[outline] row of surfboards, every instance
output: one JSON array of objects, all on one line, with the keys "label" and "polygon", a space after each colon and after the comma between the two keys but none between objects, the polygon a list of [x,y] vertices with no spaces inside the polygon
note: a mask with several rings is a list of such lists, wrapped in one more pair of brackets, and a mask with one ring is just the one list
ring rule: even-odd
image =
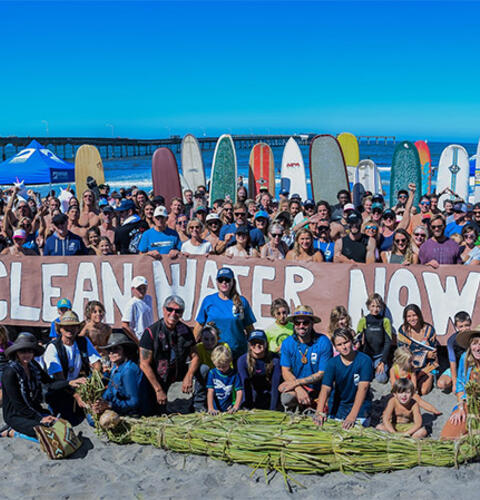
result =
[{"label": "row of surfboards", "polygon": [[[309,165],[313,199],[337,203],[336,195],[339,190],[352,188],[354,204],[359,204],[364,191],[380,193],[382,188],[379,170],[371,159],[360,160],[358,139],[352,133],[344,132],[335,137],[327,134],[315,136],[310,144]],[[182,140],[181,155],[182,174],[180,172],[174,155],[169,148],[160,148],[155,151],[152,160],[152,182],[155,195],[162,194],[168,203],[175,196],[181,197],[184,189],[189,188],[193,190],[198,186],[207,184],[201,149],[196,138],[188,133]],[[423,141],[418,141],[414,144],[404,140],[395,148],[390,175],[390,205],[396,204],[396,195],[399,189],[405,189],[411,181],[422,188],[417,189],[415,203],[419,202],[420,194],[430,191],[432,182],[432,167],[429,146]],[[218,138],[214,154],[210,178],[210,202],[228,197],[235,202],[237,186],[237,161],[234,143],[231,135],[225,134]],[[464,199],[468,199],[470,169],[468,153],[461,145],[450,145],[444,149],[439,160],[436,191],[440,192],[447,186]],[[254,197],[265,186],[271,194],[275,196],[275,173],[273,152],[266,143],[258,143],[251,150],[249,162],[249,196]],[[305,167],[302,152],[292,136],[287,142],[283,152],[281,170],[281,188],[300,195],[304,199],[308,198]],[[81,194],[86,188],[87,176],[95,177],[97,184],[104,183],[103,165],[99,152],[93,145],[83,145],[77,152],[75,160],[76,191]],[[475,201],[480,201],[480,142],[477,153],[475,184]],[[440,200],[441,206],[448,195]]]}]

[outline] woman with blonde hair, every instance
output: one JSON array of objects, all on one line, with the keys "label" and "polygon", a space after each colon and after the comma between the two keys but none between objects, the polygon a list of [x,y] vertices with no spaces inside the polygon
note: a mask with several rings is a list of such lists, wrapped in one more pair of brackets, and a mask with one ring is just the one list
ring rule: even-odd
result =
[{"label": "woman with blonde hair", "polygon": [[314,247],[313,242],[314,238],[312,232],[308,229],[304,228],[296,233],[294,246],[293,249],[288,252],[286,256],[286,260],[291,260],[310,262],[323,262],[324,260],[321,252],[317,251]]},{"label": "woman with blonde hair", "polygon": [[188,222],[187,227],[187,233],[190,237],[190,239],[184,242],[181,247],[181,252],[188,255],[204,255],[212,252],[212,246],[210,242],[202,237],[204,230],[204,225],[199,219],[195,218]]},{"label": "woman with blonde hair", "polygon": [[394,234],[392,249],[390,250],[381,252],[381,258],[383,263],[391,263],[408,265],[411,264],[418,264],[418,255],[413,250],[411,244],[411,239],[409,233],[404,229],[397,229]]}]

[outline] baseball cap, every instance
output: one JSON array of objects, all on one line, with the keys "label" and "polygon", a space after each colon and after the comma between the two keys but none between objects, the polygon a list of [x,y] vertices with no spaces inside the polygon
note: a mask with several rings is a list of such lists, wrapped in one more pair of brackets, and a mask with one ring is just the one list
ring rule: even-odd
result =
[{"label": "baseball cap", "polygon": [[168,215],[167,209],[163,206],[157,206],[154,211],[154,217],[167,217]]},{"label": "baseball cap", "polygon": [[27,236],[25,230],[23,229],[16,229],[13,234],[13,238],[26,239]]},{"label": "baseball cap", "polygon": [[383,212],[382,217],[382,218],[386,218],[391,217],[395,219],[396,219],[396,215],[394,211],[390,209],[387,209]]},{"label": "baseball cap", "polygon": [[454,205],[453,210],[455,212],[462,213],[466,213],[468,212],[467,205],[464,203],[458,203]]},{"label": "baseball cap", "polygon": [[66,223],[68,219],[66,215],[64,214],[56,214],[52,219],[52,223],[56,226],[62,225],[62,224]]},{"label": "baseball cap", "polygon": [[361,223],[362,219],[362,218],[359,213],[354,211],[347,216],[346,221],[349,225]]},{"label": "baseball cap", "polygon": [[113,213],[113,208],[109,205],[107,204],[106,206],[102,207],[102,212],[107,213]]},{"label": "baseball cap", "polygon": [[137,276],[132,280],[131,285],[132,288],[138,288],[138,287],[143,285],[147,286],[148,284],[148,283],[147,279],[143,276],[139,276],[141,275]]},{"label": "baseball cap", "polygon": [[158,205],[165,206],[165,198],[161,195],[156,195],[158,196],[154,196],[152,202],[155,204],[153,205]]},{"label": "baseball cap", "polygon": [[124,211],[125,211],[136,208],[132,200],[127,199],[123,199],[120,204],[120,205],[115,208],[115,211],[119,211],[117,212]]},{"label": "baseball cap", "polygon": [[220,269],[219,269],[217,273],[217,279],[222,278],[234,279],[234,274],[232,270],[230,268],[224,267]]},{"label": "baseball cap", "polygon": [[345,212],[351,210],[355,211],[355,207],[352,203],[348,203],[344,205],[343,210]]},{"label": "baseball cap", "polygon": [[236,234],[249,234],[249,229],[246,225],[242,225],[238,227],[237,226],[235,233]]},{"label": "baseball cap", "polygon": [[267,343],[267,337],[265,331],[263,330],[257,329],[259,330],[253,330],[250,334],[248,338],[248,342],[257,341],[261,341],[265,343]]},{"label": "baseball cap", "polygon": [[57,305],[56,303],[57,308],[63,308],[70,309],[72,308],[72,304],[70,300],[67,298],[62,298],[58,300]]},{"label": "baseball cap", "polygon": [[383,211],[383,204],[379,202],[374,202],[376,203],[373,203],[371,208],[372,210],[372,211],[376,209],[381,209],[379,210]]},{"label": "baseball cap", "polygon": [[384,203],[384,199],[382,195],[380,194],[375,194],[372,198],[372,202],[375,203],[375,202],[379,202],[383,204]]},{"label": "baseball cap", "polygon": [[269,215],[266,211],[262,210],[260,210],[255,214],[254,219],[262,218],[266,218],[264,219],[268,220],[270,219]]},{"label": "baseball cap", "polygon": [[304,207],[311,206],[309,207],[315,206],[315,202],[311,199],[306,199],[303,204]]},{"label": "baseball cap", "polygon": [[211,213],[207,215],[206,220],[207,223],[213,221],[217,221],[221,222],[221,220],[218,214],[216,213]]},{"label": "baseball cap", "polygon": [[197,207],[194,211],[194,213],[202,212],[206,212],[208,211],[206,207],[200,205],[200,206]]},{"label": "baseball cap", "polygon": [[279,194],[283,196],[287,196],[289,195],[289,191],[287,189],[284,189],[280,190]]},{"label": "baseball cap", "polygon": [[301,201],[301,198],[299,194],[298,194],[295,193],[290,196],[290,200],[297,200]]}]

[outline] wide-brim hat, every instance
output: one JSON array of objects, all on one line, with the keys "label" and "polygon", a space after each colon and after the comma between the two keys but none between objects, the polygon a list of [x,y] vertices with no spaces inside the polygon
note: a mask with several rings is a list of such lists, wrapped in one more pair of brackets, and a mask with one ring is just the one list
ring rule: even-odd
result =
[{"label": "wide-brim hat", "polygon": [[9,358],[13,358],[13,355],[18,351],[26,349],[30,349],[34,351],[35,356],[41,356],[44,352],[44,348],[39,345],[37,340],[35,336],[28,332],[21,332],[18,336],[15,342],[9,347],[5,351],[6,356]]},{"label": "wide-brim hat", "polygon": [[288,316],[288,321],[292,322],[296,319],[301,318],[306,318],[311,319],[313,323],[317,323],[321,322],[321,319],[313,313],[313,309],[307,305],[301,305],[296,307],[293,313]]},{"label": "wide-brim hat", "polygon": [[109,349],[119,345],[137,348],[137,344],[130,339],[125,333],[121,332],[115,332],[110,335],[109,342],[108,344],[103,346],[98,346],[102,349]]},{"label": "wide-brim hat", "polygon": [[79,319],[78,315],[74,312],[68,309],[65,313],[60,316],[59,321],[55,323],[56,328],[58,331],[58,327],[63,326],[76,326],[81,325],[81,321]]},{"label": "wide-brim hat", "polygon": [[275,215],[274,220],[275,222],[283,218],[287,220],[288,224],[291,224],[292,218],[290,212],[289,212],[285,210],[280,212]]},{"label": "wide-brim hat", "polygon": [[477,326],[477,329],[468,330],[464,331],[458,333],[456,339],[455,339],[457,344],[461,347],[465,349],[466,349],[470,346],[471,340],[475,337],[480,337],[480,330]]}]

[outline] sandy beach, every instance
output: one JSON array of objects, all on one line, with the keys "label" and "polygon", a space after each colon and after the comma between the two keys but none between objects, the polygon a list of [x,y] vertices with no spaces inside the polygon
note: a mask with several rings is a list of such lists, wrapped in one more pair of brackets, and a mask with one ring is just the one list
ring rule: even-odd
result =
[{"label": "sandy beach", "polygon": [[[418,499],[467,498],[480,486],[480,464],[470,464],[456,469],[419,467],[414,469],[376,475],[331,473],[325,476],[292,476],[306,487],[300,488],[292,483],[292,494],[287,491],[282,476],[276,475],[267,486],[262,470],[250,477],[251,469],[241,465],[230,465],[201,456],[185,455],[161,450],[150,446],[130,445],[118,446],[96,436],[93,429],[85,423],[76,428],[84,437],[84,445],[72,458],[61,461],[49,461],[36,444],[20,439],[1,439],[0,447],[3,466],[0,474],[1,498],[77,499],[130,498],[140,499],[157,498],[257,498],[263,496],[270,498],[343,498],[353,496],[357,498],[410,498]],[[453,397],[435,390],[424,399],[434,404],[445,413],[433,421],[427,413],[424,421],[433,424],[433,436],[437,437],[453,405]],[[180,411],[187,405],[176,384],[169,392],[170,408]],[[375,399],[375,414],[379,413],[382,397],[389,393],[389,388],[374,383]]]}]

